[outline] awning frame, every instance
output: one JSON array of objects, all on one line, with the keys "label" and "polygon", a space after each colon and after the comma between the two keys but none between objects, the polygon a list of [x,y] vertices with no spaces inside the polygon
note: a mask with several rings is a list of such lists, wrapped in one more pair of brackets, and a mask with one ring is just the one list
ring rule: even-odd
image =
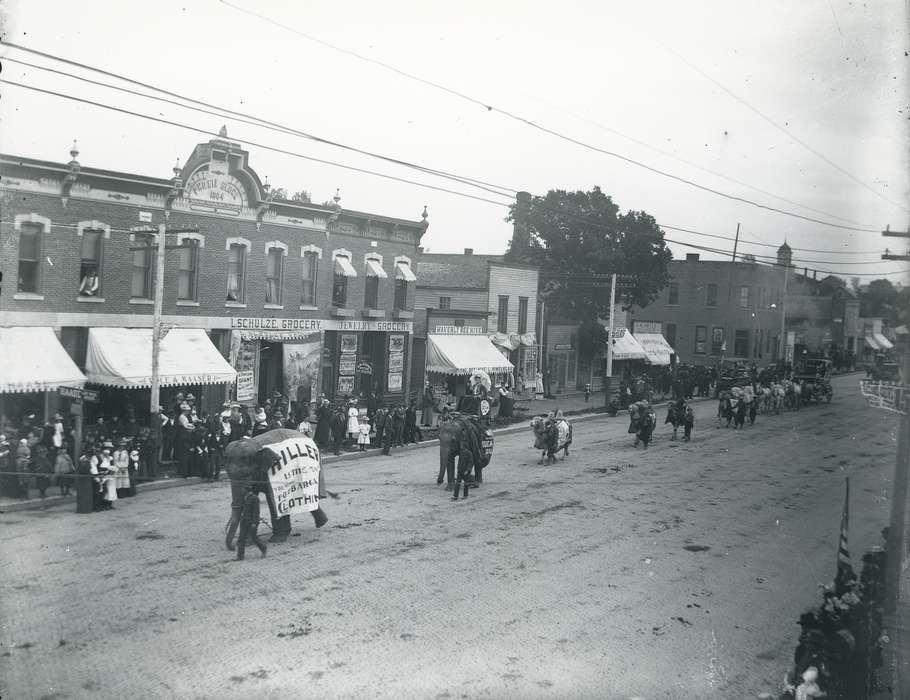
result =
[{"label": "awning frame", "polygon": [[365,262],[366,264],[366,277],[375,277],[381,279],[388,279],[388,275],[383,268],[380,261],[374,258],[367,258]]},{"label": "awning frame", "polygon": [[357,272],[351,263],[351,261],[347,256],[341,255],[336,255],[334,259],[334,273],[350,278],[357,278]]},{"label": "awning frame", "polygon": [[416,277],[413,272],[410,265],[406,262],[402,261],[395,261],[396,275],[395,279],[408,282],[416,282]]}]

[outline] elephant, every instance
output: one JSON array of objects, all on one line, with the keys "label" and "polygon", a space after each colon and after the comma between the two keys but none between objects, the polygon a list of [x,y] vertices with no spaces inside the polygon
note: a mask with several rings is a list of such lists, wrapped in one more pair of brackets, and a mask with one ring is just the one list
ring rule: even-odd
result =
[{"label": "elephant", "polygon": [[[439,428],[440,462],[437,484],[441,484],[446,476],[446,489],[453,488],[453,500],[458,500],[460,488],[463,482],[464,497],[468,496],[469,485],[478,486],[482,481],[482,472],[491,460],[493,448],[493,432],[483,425],[481,420],[474,416],[452,412],[448,420],[441,422]],[[458,460],[458,470],[454,469],[456,456]],[[473,467],[473,481],[468,480]]]},{"label": "elephant", "polygon": [[548,465],[556,462],[556,455],[559,451],[563,451],[563,460],[568,456],[573,434],[572,425],[563,418],[547,417],[538,416],[532,419],[530,426],[534,434],[534,448],[541,451],[541,458],[538,464],[542,464],[545,458]]},{"label": "elephant", "polygon": [[[251,490],[257,493],[265,493],[269,509],[273,534],[269,542],[284,542],[291,532],[290,515],[278,516],[267,472],[276,460],[276,455],[267,445],[296,437],[311,442],[310,438],[295,430],[285,429],[276,429],[261,434],[255,437],[233,441],[224,450],[224,461],[231,483],[231,514],[226,533],[226,549],[233,551],[234,547],[233,542],[240,520],[245,492]],[[329,520],[320,507],[311,512],[317,528],[321,527]],[[324,498],[324,468],[320,460],[319,483],[319,498]],[[313,442],[313,450],[318,450]]]}]

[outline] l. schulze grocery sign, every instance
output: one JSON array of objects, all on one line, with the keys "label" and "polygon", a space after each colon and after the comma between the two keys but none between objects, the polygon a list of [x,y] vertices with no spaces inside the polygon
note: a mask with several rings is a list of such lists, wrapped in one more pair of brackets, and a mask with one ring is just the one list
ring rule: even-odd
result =
[{"label": "l. schulze grocery sign", "polygon": [[314,441],[303,435],[266,445],[276,456],[269,470],[269,478],[277,511],[280,516],[317,510],[319,503],[320,452]]}]

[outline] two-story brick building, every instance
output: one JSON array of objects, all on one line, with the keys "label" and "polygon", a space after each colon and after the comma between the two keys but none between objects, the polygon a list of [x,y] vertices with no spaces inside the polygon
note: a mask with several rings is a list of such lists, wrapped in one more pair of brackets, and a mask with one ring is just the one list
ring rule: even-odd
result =
[{"label": "two-story brick building", "polygon": [[[515,386],[523,382],[532,385],[538,367],[536,327],[538,272],[536,267],[507,263],[502,255],[480,255],[467,248],[460,254],[419,254],[415,303],[414,350],[412,368],[412,382],[415,386],[428,374],[435,375],[433,382],[439,384],[444,375],[452,389],[456,383],[450,377],[466,376],[475,368],[488,370]],[[458,388],[464,390],[463,381]]]},{"label": "two-story brick building", "polygon": [[[631,331],[637,338],[641,329],[655,330],[659,326],[668,343],[674,348],[680,361],[691,364],[714,364],[722,358],[752,360],[760,364],[773,362],[787,353],[822,352],[835,347],[853,349],[857,340],[845,331],[849,319],[855,314],[856,301],[849,292],[829,278],[818,280],[792,266],[792,251],[785,243],[778,249],[778,265],[770,265],[752,261],[704,261],[696,254],[688,254],[684,261],[672,261],[669,266],[671,282],[656,300],[646,307],[632,309]],[[781,343],[781,321],[787,326]]]},{"label": "two-story brick building", "polygon": [[[230,395],[250,404],[261,403],[275,391],[302,402],[320,391],[331,397],[380,392],[389,401],[402,400],[408,390],[415,278],[412,265],[428,219],[412,220],[343,209],[338,194],[331,206],[276,199],[249,164],[249,153],[222,131],[220,137],[196,146],[183,168],[175,168],[172,180],[81,166],[74,144],[70,163],[57,163],[10,155],[1,155],[3,215],[0,243],[0,328],[49,327],[92,384],[100,384],[108,404],[133,400],[112,389],[129,387],[146,397],[135,401],[137,407],[148,406],[150,350],[132,329],[151,329],[155,290],[157,230],[160,224],[181,232],[169,237],[163,272],[163,322],[170,332],[162,341],[163,387],[197,386],[210,407]],[[189,330],[203,331],[219,355],[238,373],[237,383],[206,388],[206,382],[222,380],[191,362],[182,372],[180,355],[189,352],[185,339]],[[196,344],[193,354],[203,358],[210,351]]]}]

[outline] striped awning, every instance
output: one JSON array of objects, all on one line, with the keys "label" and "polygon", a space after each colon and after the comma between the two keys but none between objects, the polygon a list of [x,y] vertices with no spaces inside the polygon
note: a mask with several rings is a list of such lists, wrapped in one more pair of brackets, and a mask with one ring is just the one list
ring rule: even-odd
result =
[{"label": "striped awning", "polygon": [[355,269],[348,258],[340,255],[334,258],[335,265],[334,269],[336,274],[352,278],[357,277],[357,273]]},{"label": "striped awning", "polygon": [[388,276],[379,261],[371,258],[366,260],[366,275],[370,277],[376,277],[382,279],[387,279]]},{"label": "striped awning", "polygon": [[636,338],[626,328],[614,328],[613,333],[614,339],[612,345],[612,354],[613,360],[646,360],[648,356],[645,350]]},{"label": "striped awning", "polygon": [[0,327],[0,393],[18,393],[56,390],[62,386],[81,387],[87,380],[60,343],[52,328],[48,327]]},{"label": "striped awning", "polygon": [[415,282],[416,278],[409,264],[403,261],[399,261],[395,263],[396,269],[396,279],[408,282]]},{"label": "striped awning", "polygon": [[[123,388],[135,388],[150,387],[152,383],[152,329],[106,328],[90,328],[86,364],[86,377],[89,382]],[[160,341],[159,364],[159,386],[166,386],[227,383],[235,381],[237,373],[222,356],[203,329],[174,328]]]},{"label": "striped awning", "polygon": [[427,336],[427,350],[426,371],[440,374],[468,376],[478,369],[490,373],[499,373],[512,372],[514,367],[485,336],[473,335],[431,335]]},{"label": "striped awning", "polygon": [[884,350],[892,349],[894,347],[892,342],[886,337],[882,334],[878,333],[873,333],[873,337],[880,347]]}]

